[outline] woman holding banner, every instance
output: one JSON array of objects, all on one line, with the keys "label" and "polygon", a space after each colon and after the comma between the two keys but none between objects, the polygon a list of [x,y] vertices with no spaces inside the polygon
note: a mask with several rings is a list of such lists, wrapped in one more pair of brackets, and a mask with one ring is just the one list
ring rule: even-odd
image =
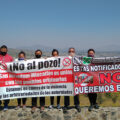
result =
[{"label": "woman holding banner", "polygon": [[[18,105],[16,108],[16,110],[20,108],[21,107],[21,103],[22,101],[23,105],[22,107],[24,111],[26,108],[26,102],[27,98],[19,98],[17,99]],[[25,52],[21,51],[18,55],[18,61],[20,61],[25,60],[26,56]]]},{"label": "woman holding banner", "polygon": [[[58,57],[59,55],[59,54],[58,50],[54,49],[53,48],[52,55],[54,57]],[[52,109],[54,105],[53,106],[54,102],[54,96],[52,96],[50,97],[51,105],[50,104],[49,109]],[[60,96],[57,96],[57,109],[58,109],[62,108],[60,106]]]},{"label": "woman holding banner", "polygon": [[[34,113],[36,109],[37,105],[37,97],[33,97],[32,100],[32,108],[31,112]],[[45,97],[40,97],[40,107],[41,105],[40,110],[41,112],[44,111],[45,101]],[[42,51],[38,49],[38,50],[35,51],[35,59],[41,59],[42,55]]]},{"label": "woman holding banner", "polygon": [[[89,101],[90,101],[90,105],[88,109],[90,112],[93,108],[98,109],[99,109],[99,107],[96,102],[97,98],[97,93],[88,93]],[[94,57],[95,55],[95,50],[93,49],[89,49],[88,52],[88,57]]]}]

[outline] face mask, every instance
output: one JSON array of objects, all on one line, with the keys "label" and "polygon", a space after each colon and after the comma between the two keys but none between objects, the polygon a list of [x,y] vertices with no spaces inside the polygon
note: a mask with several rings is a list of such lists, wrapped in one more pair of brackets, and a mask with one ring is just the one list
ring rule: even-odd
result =
[{"label": "face mask", "polygon": [[20,58],[17,60],[24,60],[24,58]]},{"label": "face mask", "polygon": [[8,52],[0,52],[1,55],[5,56],[7,53]]},{"label": "face mask", "polygon": [[72,57],[76,56],[75,55],[75,53],[70,53],[69,55]]},{"label": "face mask", "polygon": [[35,54],[36,58],[41,58],[41,55],[36,55]]},{"label": "face mask", "polygon": [[94,57],[94,55],[88,55],[88,57]]}]

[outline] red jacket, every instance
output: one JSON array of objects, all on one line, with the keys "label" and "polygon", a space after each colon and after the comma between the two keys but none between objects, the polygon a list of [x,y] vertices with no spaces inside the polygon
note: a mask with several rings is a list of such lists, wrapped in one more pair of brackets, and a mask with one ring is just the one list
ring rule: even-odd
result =
[{"label": "red jacket", "polygon": [[4,63],[9,62],[13,62],[13,60],[12,56],[11,56],[8,54],[7,54],[4,56],[0,55],[0,61],[2,61]]}]

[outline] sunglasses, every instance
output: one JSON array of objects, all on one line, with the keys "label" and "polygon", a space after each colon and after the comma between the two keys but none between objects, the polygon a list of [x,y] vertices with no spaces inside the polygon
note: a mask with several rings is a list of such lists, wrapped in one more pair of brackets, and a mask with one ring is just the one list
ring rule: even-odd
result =
[{"label": "sunglasses", "polygon": [[75,51],[69,51],[69,53],[75,53]]}]

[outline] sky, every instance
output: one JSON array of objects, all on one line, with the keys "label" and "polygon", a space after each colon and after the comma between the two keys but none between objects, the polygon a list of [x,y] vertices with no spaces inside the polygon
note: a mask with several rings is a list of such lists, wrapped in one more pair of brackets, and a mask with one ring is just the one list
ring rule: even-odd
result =
[{"label": "sky", "polygon": [[107,46],[109,50],[111,45],[118,46],[120,42],[120,0],[0,0],[0,45],[6,44],[8,47],[13,48],[29,46],[40,45],[56,48],[60,48],[73,47],[80,49],[94,48],[99,49]]}]

